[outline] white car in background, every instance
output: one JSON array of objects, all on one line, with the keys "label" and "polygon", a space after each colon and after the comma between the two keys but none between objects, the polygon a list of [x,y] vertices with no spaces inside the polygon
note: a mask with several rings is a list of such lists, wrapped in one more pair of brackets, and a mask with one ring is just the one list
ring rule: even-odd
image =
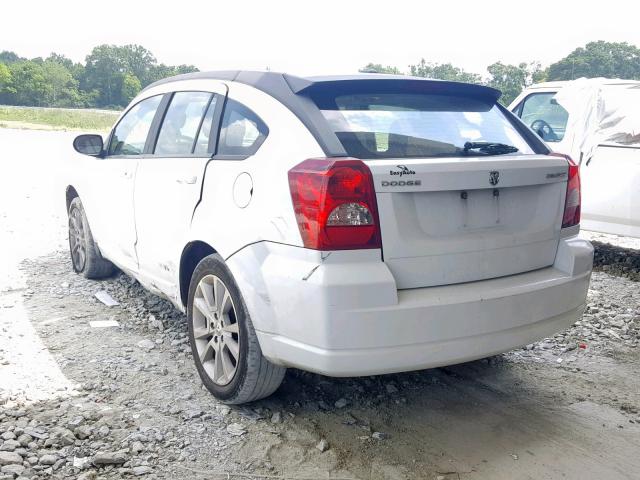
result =
[{"label": "white car in background", "polygon": [[582,183],[582,228],[589,230],[621,235],[640,237],[640,81],[603,79],[603,78],[540,83],[529,87],[518,96],[509,107],[524,123],[535,131],[554,151],[569,155],[579,164]]},{"label": "white car in background", "polygon": [[268,396],[279,387],[287,366],[334,376],[372,375],[442,366],[494,355],[556,333],[578,320],[584,310],[594,251],[588,241],[579,238],[580,184],[578,168],[564,157],[551,155],[548,146],[496,101],[501,93],[488,87],[399,76],[366,75],[302,78],[278,73],[237,71],[188,74],[157,82],[138,94],[117,122],[104,145],[100,135],[80,135],[73,143],[80,155],[73,157],[66,190],[71,258],[75,271],[93,279],[108,276],[118,267],[186,312],[194,361],[204,385],[224,403],[242,403]]}]

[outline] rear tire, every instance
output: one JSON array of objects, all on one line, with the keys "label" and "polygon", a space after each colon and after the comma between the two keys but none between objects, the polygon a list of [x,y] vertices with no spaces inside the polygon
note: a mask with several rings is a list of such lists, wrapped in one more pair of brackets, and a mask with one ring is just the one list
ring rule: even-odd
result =
[{"label": "rear tire", "polygon": [[229,270],[221,257],[217,254],[212,254],[201,260],[193,273],[190,284],[187,308],[189,338],[196,367],[204,386],[220,401],[227,404],[241,404],[265,398],[275,392],[281,384],[287,368],[272,364],[263,355],[251,320],[239,290]]},{"label": "rear tire", "polygon": [[102,257],[98,248],[94,241],[85,212],[79,197],[75,197],[72,201],[69,207],[69,240],[70,254],[73,268],[75,272],[83,275],[89,279],[99,279],[111,276],[116,270],[115,266],[109,261]]}]

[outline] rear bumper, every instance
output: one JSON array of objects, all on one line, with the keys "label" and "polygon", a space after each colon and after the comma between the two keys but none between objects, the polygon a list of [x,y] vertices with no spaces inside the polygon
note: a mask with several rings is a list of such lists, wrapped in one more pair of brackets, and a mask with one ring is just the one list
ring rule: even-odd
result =
[{"label": "rear bumper", "polygon": [[[273,360],[286,365],[330,376],[352,376],[373,375],[432,368],[466,362],[501,353],[546,337],[565,329],[579,319],[585,309],[583,304],[578,307],[559,315],[516,327],[507,328],[476,335],[460,335],[423,343],[366,349],[352,349],[330,350],[296,342],[284,337],[266,334],[259,335],[261,345],[268,345]],[[430,321],[428,326],[437,328],[437,321]]]},{"label": "rear bumper", "polygon": [[[497,354],[551,335],[567,327],[579,319],[583,312],[592,266],[593,250],[588,241],[573,237],[561,240],[554,265],[541,270],[500,278],[469,283],[398,291],[393,278],[376,251],[334,252],[323,260],[318,253],[299,248],[262,243],[228,260],[243,294],[265,356],[276,363],[332,376],[357,376],[406,371],[454,364]],[[252,266],[260,269],[261,278],[244,276]]]}]

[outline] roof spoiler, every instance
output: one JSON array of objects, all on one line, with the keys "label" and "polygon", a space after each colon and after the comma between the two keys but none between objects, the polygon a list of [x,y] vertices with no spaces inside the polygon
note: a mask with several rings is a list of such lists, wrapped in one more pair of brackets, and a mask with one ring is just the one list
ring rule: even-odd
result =
[{"label": "roof spoiler", "polygon": [[311,94],[337,90],[343,92],[361,92],[368,90],[379,93],[387,92],[422,93],[446,93],[477,97],[493,101],[497,101],[501,94],[499,90],[482,85],[417,77],[396,75],[382,75],[372,74],[353,76],[336,76],[303,78],[285,74],[284,79],[295,94]]}]

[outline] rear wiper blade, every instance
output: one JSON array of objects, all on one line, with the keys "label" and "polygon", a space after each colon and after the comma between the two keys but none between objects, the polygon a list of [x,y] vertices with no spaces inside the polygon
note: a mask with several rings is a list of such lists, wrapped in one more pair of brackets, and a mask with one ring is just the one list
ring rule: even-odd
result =
[{"label": "rear wiper blade", "polygon": [[468,153],[472,150],[476,150],[482,153],[489,155],[498,155],[518,152],[520,150],[515,147],[510,145],[497,142],[466,142],[464,146],[464,153]]}]

